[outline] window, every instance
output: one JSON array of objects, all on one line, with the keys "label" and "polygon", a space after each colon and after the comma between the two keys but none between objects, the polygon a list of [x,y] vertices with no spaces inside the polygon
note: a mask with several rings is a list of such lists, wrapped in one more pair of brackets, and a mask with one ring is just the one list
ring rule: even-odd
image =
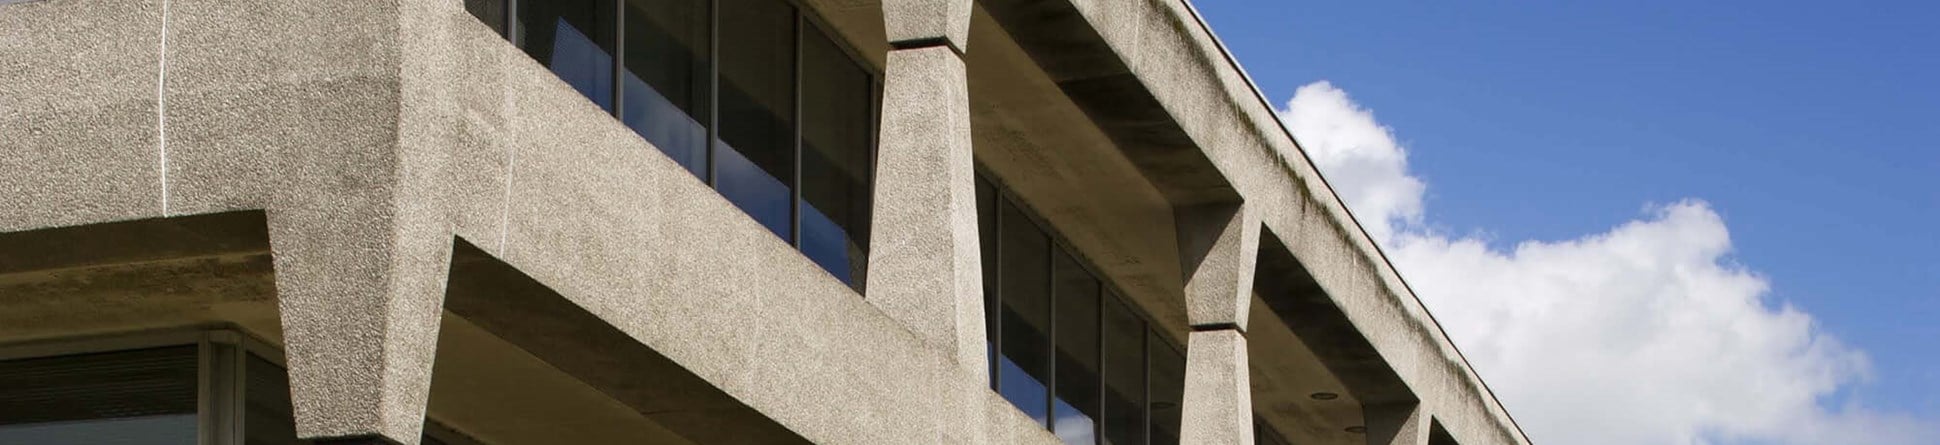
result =
[{"label": "window", "polygon": [[1147,422],[1145,409],[1147,392],[1145,322],[1118,298],[1114,295],[1103,302],[1102,315],[1104,350],[1102,367],[1105,371],[1104,421],[1102,429],[1106,444],[1119,445],[1139,445],[1145,443]]},{"label": "window", "polygon": [[708,140],[707,125],[711,102],[710,32],[709,5],[706,0],[623,0],[624,39],[623,106],[620,115],[627,126],[697,177],[706,177]]},{"label": "window", "polygon": [[720,9],[721,41],[718,58],[721,64],[719,77],[720,135],[714,150],[716,173],[715,185],[719,192],[784,240],[793,241],[791,222],[792,197],[790,184],[795,184],[794,134],[795,84],[795,18],[789,5],[774,1],[751,1]]},{"label": "window", "polygon": [[[1047,422],[1050,403],[1047,392],[1050,374],[1051,336],[1049,263],[1050,243],[1043,233],[1033,230],[1005,230],[996,235],[1000,241],[997,265],[999,275],[999,356],[999,372],[996,376],[999,393],[1041,424]],[[1004,221],[1023,221],[1022,212],[1006,201],[1000,211]]]},{"label": "window", "polygon": [[0,443],[21,444],[126,444],[130,445],[193,444],[197,441],[198,363],[196,346],[173,347],[0,361]]},{"label": "window", "polygon": [[787,0],[752,0],[720,3],[704,0],[467,0],[465,8],[692,174],[706,182],[777,237],[798,247],[812,262],[860,292],[865,281],[874,160],[878,79],[812,19]]},{"label": "window", "polygon": [[1099,442],[1096,427],[1101,402],[1100,356],[1100,285],[1075,259],[1060,249],[1053,257],[1052,267],[1056,350],[1056,391],[1053,408],[1054,430],[1065,443],[1073,445],[1095,445]]},{"label": "window", "polygon": [[1148,342],[1149,398],[1151,430],[1149,443],[1153,445],[1178,445],[1182,419],[1181,407],[1183,399],[1186,361],[1181,351],[1160,339],[1155,331]]},{"label": "window", "polygon": [[843,49],[821,33],[803,33],[802,119],[801,180],[801,249],[812,259],[839,278],[852,282],[861,282],[866,265],[875,155],[874,78],[849,60]]},{"label": "window", "polygon": [[616,26],[614,22],[612,0],[546,0],[546,1],[517,1],[515,43],[529,55],[552,71],[568,84],[609,112],[613,110],[613,67]]},{"label": "window", "polygon": [[1185,365],[1183,355],[1116,293],[1111,291],[1066,248],[1053,240],[1029,215],[992,183],[979,176],[976,187],[981,247],[984,261],[989,355],[992,363],[992,386],[1000,395],[1070,445],[1137,445],[1178,443]]},{"label": "window", "polygon": [[[212,442],[251,445],[297,445],[288,379],[283,367],[257,354],[266,348],[231,331],[207,331],[93,340],[66,345],[36,345],[31,350],[65,349],[71,351],[54,355],[0,360],[0,444],[73,445],[195,445],[205,436]],[[462,435],[434,423],[427,423],[423,444],[477,444]],[[117,350],[91,350],[90,346],[139,345]],[[0,357],[10,352],[0,347]]]}]

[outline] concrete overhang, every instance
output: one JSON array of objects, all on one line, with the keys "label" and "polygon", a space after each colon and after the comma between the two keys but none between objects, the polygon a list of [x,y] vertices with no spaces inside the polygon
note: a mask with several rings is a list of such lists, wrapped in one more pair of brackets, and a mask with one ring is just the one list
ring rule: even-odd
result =
[{"label": "concrete overhang", "polygon": [[[1255,309],[1274,312],[1280,326],[1254,331],[1273,332],[1289,328],[1306,347],[1281,350],[1256,347],[1255,375],[1311,376],[1315,388],[1339,383],[1366,405],[1420,404],[1441,432],[1467,443],[1528,443],[1527,439],[1317,171],[1264,98],[1188,2],[1181,0],[1117,1],[1091,0],[978,0],[981,21],[973,23],[970,59],[973,100],[992,100],[1004,113],[977,112],[976,116],[1018,114],[1019,104],[1040,103],[1039,109],[1069,107],[1080,112],[1088,125],[1075,125],[1068,115],[1049,120],[1029,112],[998,125],[978,125],[979,158],[1009,182],[1037,209],[1175,335],[1182,335],[1176,264],[1167,264],[1169,215],[1159,215],[1173,208],[1211,202],[1244,201],[1262,211],[1269,235],[1262,240],[1261,280]],[[1353,416],[1316,414],[1296,419],[1267,419],[1278,426],[1300,423],[1349,421]],[[1104,139],[1058,145],[1045,135],[1092,132]],[[999,149],[1022,138],[1041,147],[1033,153],[1019,155]],[[1109,221],[1159,220],[1143,231]],[[1058,100],[1041,99],[1045,93],[1030,81],[1049,81]],[[1129,166],[1144,184],[1128,186],[1124,166]],[[1016,49],[1034,68],[1020,71],[1014,59]],[[1313,373],[1314,360],[1328,368],[1331,379]],[[1087,212],[1078,206],[1100,207],[1095,200],[1121,206]],[[1098,145],[1110,146],[1117,156],[1099,156]],[[989,36],[987,25],[997,25],[1003,36]],[[1267,334],[1266,343],[1294,346]],[[1091,190],[1090,196],[1074,196],[1073,188]],[[1005,174],[1007,170],[1036,170],[1029,174]],[[1023,133],[1007,139],[1002,130]],[[1279,411],[1259,410],[1268,418]]]}]

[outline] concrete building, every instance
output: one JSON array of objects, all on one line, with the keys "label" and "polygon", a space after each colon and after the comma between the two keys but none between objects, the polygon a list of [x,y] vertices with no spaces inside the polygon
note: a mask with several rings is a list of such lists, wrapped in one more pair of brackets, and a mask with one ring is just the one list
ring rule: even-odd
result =
[{"label": "concrete building", "polygon": [[854,444],[1522,444],[1528,442],[1277,121],[1273,112],[1185,0],[0,0],[0,443]]}]

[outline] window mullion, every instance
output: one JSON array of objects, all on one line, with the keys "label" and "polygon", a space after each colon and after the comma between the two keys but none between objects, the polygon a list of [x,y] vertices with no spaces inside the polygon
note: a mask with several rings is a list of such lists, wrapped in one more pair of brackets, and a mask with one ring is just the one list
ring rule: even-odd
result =
[{"label": "window mullion", "polygon": [[793,55],[793,79],[792,121],[793,148],[792,177],[790,181],[790,196],[789,236],[791,244],[799,250],[802,246],[801,234],[803,171],[803,138],[804,128],[803,109],[804,67],[803,55],[805,19],[800,7],[795,7],[794,12]]},{"label": "window mullion", "polygon": [[1005,229],[1006,218],[1001,210],[1005,198],[1000,190],[993,186],[989,189],[993,195],[993,236],[999,237],[994,243],[994,254],[997,260],[992,263],[994,271],[985,269],[985,273],[995,273],[994,288],[985,290],[989,293],[987,308],[991,312],[985,315],[994,318],[995,333],[986,333],[991,340],[993,353],[990,359],[990,377],[993,390],[1002,393],[1001,368],[1000,364],[1004,357],[1003,328],[1005,320],[1002,316],[1003,296],[1002,292],[1004,276],[1002,264],[1005,250],[1001,235]]},{"label": "window mullion", "polygon": [[1058,324],[1058,278],[1056,265],[1058,253],[1057,242],[1047,242],[1044,254],[1047,281],[1043,284],[1046,289],[1048,321],[1045,330],[1047,357],[1045,381],[1046,391],[1045,408],[1047,429],[1056,434],[1056,423],[1058,394],[1057,390]]},{"label": "window mullion", "polygon": [[1101,444],[1105,441],[1105,431],[1104,426],[1109,419],[1107,396],[1109,389],[1109,367],[1106,358],[1107,335],[1105,313],[1105,305],[1109,304],[1106,300],[1105,284],[1101,281],[1095,291],[1096,303],[1095,307],[1097,335],[1095,343],[1097,347],[1095,362],[1097,371],[1096,397],[1095,420],[1092,424],[1094,443]]},{"label": "window mullion", "polygon": [[720,111],[720,89],[721,85],[720,52],[720,0],[709,1],[708,77],[708,95],[707,138],[704,157],[706,166],[703,180],[711,187],[718,186],[718,178],[715,152],[720,149]]},{"label": "window mullion", "polygon": [[626,28],[625,17],[625,0],[613,0],[612,37],[611,43],[613,48],[611,78],[611,101],[613,105],[612,115],[624,125],[625,121],[624,110],[624,85],[625,32]]}]

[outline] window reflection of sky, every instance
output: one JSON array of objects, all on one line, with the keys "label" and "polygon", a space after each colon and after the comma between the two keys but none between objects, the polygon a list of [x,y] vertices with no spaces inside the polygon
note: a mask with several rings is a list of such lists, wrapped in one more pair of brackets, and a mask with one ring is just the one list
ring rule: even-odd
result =
[{"label": "window reflection of sky", "polygon": [[1001,357],[999,370],[1000,393],[1009,401],[1038,423],[1044,426],[1048,417],[1046,411],[1045,400],[1048,396],[1046,386],[1007,357]]},{"label": "window reflection of sky", "polygon": [[611,110],[613,57],[579,30],[571,25],[562,17],[557,21],[550,67],[556,75],[602,108]]},{"label": "window reflection of sky", "polygon": [[788,185],[770,175],[734,148],[723,142],[719,142],[720,149],[716,150],[717,191],[782,239],[789,239],[789,204],[791,197]]},{"label": "window reflection of sky", "polygon": [[631,72],[627,72],[624,81],[624,113],[626,125],[695,176],[704,178],[706,163],[705,141],[707,137],[705,127],[699,122],[690,117],[660,92]]}]

